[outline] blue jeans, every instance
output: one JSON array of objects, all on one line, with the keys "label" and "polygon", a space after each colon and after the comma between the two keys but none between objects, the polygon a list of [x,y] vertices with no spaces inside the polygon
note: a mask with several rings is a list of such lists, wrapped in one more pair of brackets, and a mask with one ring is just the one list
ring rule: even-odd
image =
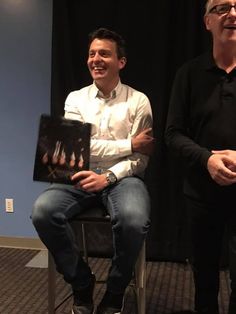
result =
[{"label": "blue jeans", "polygon": [[73,289],[78,289],[88,285],[91,275],[91,271],[89,267],[83,260],[79,254],[78,244],[75,240],[74,234],[70,224],[71,219],[83,212],[94,204],[102,203],[107,209],[111,217],[114,253],[112,263],[107,282],[107,288],[110,292],[117,293],[123,293],[131,280],[135,263],[142,245],[150,226],[150,201],[148,192],[142,180],[136,177],[127,177],[98,193],[89,193],[69,185],[57,184],[53,184],[41,194],[35,202],[32,214],[32,221],[36,229],[41,240],[52,254],[54,258],[58,271],[64,276],[65,281],[71,284]]}]

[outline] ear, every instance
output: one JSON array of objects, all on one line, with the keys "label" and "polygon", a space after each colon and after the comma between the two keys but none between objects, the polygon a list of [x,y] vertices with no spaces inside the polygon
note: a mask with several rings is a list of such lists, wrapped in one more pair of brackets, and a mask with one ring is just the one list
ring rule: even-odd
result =
[{"label": "ear", "polygon": [[209,15],[205,15],[204,18],[204,22],[207,30],[210,31],[210,20]]},{"label": "ear", "polygon": [[127,62],[127,59],[124,57],[122,57],[119,61],[119,68],[120,70],[124,68]]}]

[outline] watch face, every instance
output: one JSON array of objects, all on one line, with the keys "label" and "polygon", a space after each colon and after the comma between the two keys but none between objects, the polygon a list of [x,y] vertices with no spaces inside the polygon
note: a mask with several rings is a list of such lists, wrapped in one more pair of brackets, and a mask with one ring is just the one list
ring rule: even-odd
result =
[{"label": "watch face", "polygon": [[107,173],[107,176],[106,176],[108,183],[112,184],[116,182],[117,178],[116,177],[113,173]]}]

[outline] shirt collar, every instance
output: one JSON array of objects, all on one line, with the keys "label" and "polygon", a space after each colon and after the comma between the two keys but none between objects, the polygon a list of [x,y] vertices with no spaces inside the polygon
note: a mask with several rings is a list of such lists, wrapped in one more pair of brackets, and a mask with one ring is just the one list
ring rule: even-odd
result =
[{"label": "shirt collar", "polygon": [[210,71],[214,69],[218,69],[218,68],[213,57],[213,53],[212,50],[210,51],[209,52],[205,54],[204,65],[206,69],[206,70]]},{"label": "shirt collar", "polygon": [[[214,58],[213,57],[213,52],[212,51],[208,52],[205,56],[204,63],[206,70],[211,71],[217,70],[218,71],[226,73],[225,72],[224,70],[219,68],[215,62]],[[236,68],[235,68],[230,72],[235,74],[236,70]]]},{"label": "shirt collar", "polygon": [[[122,86],[120,79],[116,87],[112,90],[110,95],[112,95],[106,100],[110,100],[115,98],[120,94],[122,87]],[[101,97],[102,95],[101,91],[98,89],[95,83],[96,82],[93,82],[92,89],[92,97],[96,98],[97,97]]]}]

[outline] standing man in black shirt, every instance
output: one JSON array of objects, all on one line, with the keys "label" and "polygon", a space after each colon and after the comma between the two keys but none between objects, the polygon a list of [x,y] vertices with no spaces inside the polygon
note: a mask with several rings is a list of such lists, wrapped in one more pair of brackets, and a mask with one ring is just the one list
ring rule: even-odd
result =
[{"label": "standing man in black shirt", "polygon": [[195,286],[195,307],[196,313],[218,314],[219,268],[223,235],[226,227],[228,232],[229,252],[229,261],[231,284],[231,293],[228,314],[236,314],[236,0],[208,0],[206,4],[205,23],[207,30],[211,32],[213,40],[212,51],[198,57],[185,64],[178,70],[173,86],[167,122],[166,134],[166,142],[170,150],[183,160],[187,168],[184,184],[184,190],[187,211],[190,215],[193,256],[192,262]]}]

